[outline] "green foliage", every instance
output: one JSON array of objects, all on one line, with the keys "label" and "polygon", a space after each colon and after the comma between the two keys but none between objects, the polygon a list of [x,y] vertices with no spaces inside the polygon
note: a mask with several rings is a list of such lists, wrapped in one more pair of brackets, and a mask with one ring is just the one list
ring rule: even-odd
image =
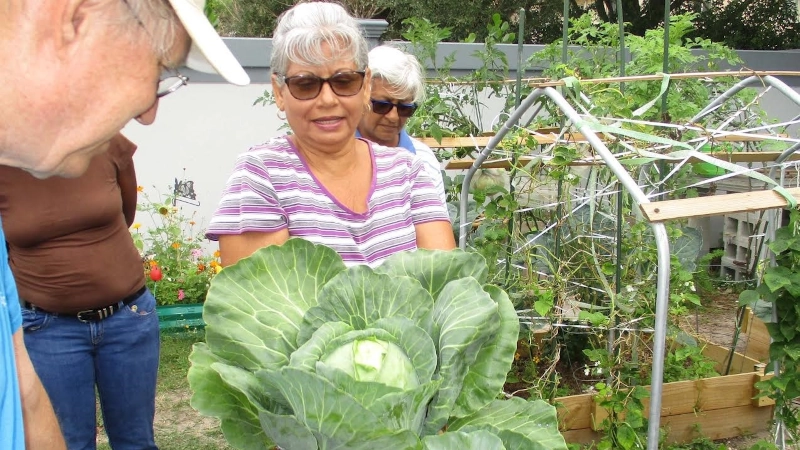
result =
[{"label": "green foliage", "polygon": [[668,352],[664,364],[664,382],[670,382],[696,379],[712,377],[720,375],[714,370],[715,362],[704,355],[701,347],[693,345],[684,345],[676,348],[672,351]]},{"label": "green foliage", "polygon": [[[701,436],[692,440],[690,443],[684,444],[672,444],[665,448],[668,450],[728,450],[728,447],[724,444],[716,443],[710,440],[709,438]],[[703,430],[697,430],[701,432]]]},{"label": "green foliage", "polygon": [[[525,24],[524,43],[549,44],[561,38],[563,22],[563,0],[480,0],[465,2],[458,0],[440,0],[436,2],[421,0],[343,0],[342,4],[356,17],[386,19],[389,26],[382,40],[393,40],[402,38],[409,18],[424,18],[449,30],[446,41],[467,41],[472,35],[475,42],[481,42],[492,34],[484,28],[487,18],[495,14],[516,30],[519,26],[521,7],[524,12]],[[790,49],[800,47],[797,30],[798,22],[794,0],[708,0],[701,2],[675,0],[670,3],[672,16],[687,13],[699,14],[698,29],[692,32],[693,36],[720,42],[739,49]],[[251,37],[271,37],[278,14],[293,6],[296,0],[211,0],[206,3],[206,14],[221,34],[228,36]],[[664,2],[660,0],[622,0],[623,19],[630,24],[628,29],[633,35],[644,36],[646,32],[661,25],[664,17]],[[614,2],[595,1],[584,9],[574,0],[569,0],[569,17],[573,18],[589,11],[602,22],[615,26],[617,19]]]},{"label": "green foliage", "polygon": [[291,0],[215,0],[210,4],[212,14],[218,18],[216,26],[219,33],[225,36],[252,37],[271,37],[276,21],[280,13],[288,9],[295,3]]},{"label": "green foliage", "polygon": [[720,259],[724,254],[724,249],[720,248],[709,252],[702,256],[697,263],[697,270],[694,274],[694,283],[699,293],[710,293],[719,290],[721,280],[719,274]]},{"label": "green foliage", "polygon": [[649,392],[643,386],[637,386],[629,390],[614,389],[605,383],[598,383],[595,387],[597,392],[595,399],[599,406],[605,409],[608,415],[602,422],[605,433],[596,447],[600,450],[621,449],[625,450],[638,449],[644,449],[646,441],[647,422],[644,410],[644,402],[649,396]]},{"label": "green foliage", "polygon": [[770,346],[770,362],[766,367],[773,368],[773,362],[778,362],[781,371],[773,378],[757,383],[756,387],[762,391],[761,396],[767,395],[775,400],[776,416],[782,420],[793,441],[798,442],[798,426],[800,426],[800,410],[793,400],[800,396],[800,306],[800,238],[800,210],[790,210],[788,224],[776,230],[774,239],[768,245],[775,255],[775,265],[764,268],[760,283],[756,289],[743,291],[738,298],[742,306],[754,306],[758,300],[769,302],[777,311],[778,323],[768,323],[767,328],[772,339]]},{"label": "green foliage", "polygon": [[[560,40],[549,45],[531,57],[531,63],[545,66],[544,75],[555,78],[570,76],[581,78],[597,78],[619,76],[620,69],[618,28],[616,24],[596,21],[591,15],[587,14],[570,21],[569,45],[581,46],[580,50],[569,50],[567,63],[562,63],[562,48]],[[735,65],[741,62],[733,50],[710,40],[690,37],[696,15],[685,14],[671,17],[670,24],[668,58],[668,69],[669,73],[717,70],[721,64]],[[625,92],[607,85],[589,86],[584,87],[595,105],[591,112],[597,117],[639,118],[658,121],[662,119],[658,108],[651,108],[638,115],[634,115],[634,109],[660,97],[662,88],[660,83],[646,82],[637,82],[625,84]],[[644,37],[626,33],[626,49],[631,55],[626,58],[625,71],[626,76],[649,75],[663,72],[664,41],[664,27],[646,31]],[[727,86],[712,87],[700,80],[684,80],[672,83],[666,93],[668,122],[683,123],[700,111],[708,102],[715,92]],[[641,126],[637,131],[652,132],[652,127]]]},{"label": "green foliage", "polygon": [[168,195],[158,200],[153,199],[140,188],[140,202],[137,206],[137,211],[148,215],[153,225],[142,232],[140,223],[134,224],[131,229],[132,237],[143,258],[146,283],[160,305],[168,305],[178,303],[200,303],[204,301],[212,278],[219,268],[218,255],[210,256],[203,249],[204,236],[201,227],[193,220],[194,214],[187,217],[180,207],[175,206],[175,195]]},{"label": "green foliage", "polygon": [[487,269],[481,256],[460,251],[418,251],[393,255],[375,270],[363,265],[348,268],[332,249],[295,238],[280,246],[268,246],[222,271],[214,280],[204,307],[206,342],[194,346],[188,378],[193,392],[192,405],[204,414],[219,417],[227,440],[235,447],[244,449],[289,448],[337,448],[448,449],[567,448],[557,426],[555,408],[540,400],[498,399],[515,351],[520,322],[505,291],[485,283]]},{"label": "green foliage", "polygon": [[774,444],[774,443],[767,440],[762,439],[753,444],[748,450],[779,450],[779,447]]},{"label": "green foliage", "polygon": [[740,49],[775,50],[800,48],[800,23],[798,23],[798,6],[796,0],[712,0],[707,2],[709,7],[701,13],[698,22],[698,34],[717,42],[722,42],[733,48]]}]

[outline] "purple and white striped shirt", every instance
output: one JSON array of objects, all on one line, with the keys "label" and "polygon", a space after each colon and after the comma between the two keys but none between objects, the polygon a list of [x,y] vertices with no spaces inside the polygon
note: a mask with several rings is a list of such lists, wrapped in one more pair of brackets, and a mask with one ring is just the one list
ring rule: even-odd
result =
[{"label": "purple and white striped shirt", "polygon": [[250,232],[275,232],[288,227],[289,235],[331,247],[341,256],[347,266],[364,264],[375,267],[393,253],[417,249],[415,225],[433,221],[449,221],[449,214],[421,160],[410,153],[365,141],[370,148],[373,172],[372,185],[368,195],[367,212],[358,214],[338,202],[328,190],[320,184],[291,142],[284,136],[254,147],[239,156],[217,209],[210,222],[206,236],[217,241],[220,235]]}]

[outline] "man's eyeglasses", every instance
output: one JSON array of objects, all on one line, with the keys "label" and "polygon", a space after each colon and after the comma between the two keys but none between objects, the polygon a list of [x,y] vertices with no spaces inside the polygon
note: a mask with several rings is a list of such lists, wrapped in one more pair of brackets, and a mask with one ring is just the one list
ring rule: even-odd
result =
[{"label": "man's eyeglasses", "polygon": [[386,101],[371,99],[372,111],[378,114],[383,115],[388,114],[392,109],[396,107],[398,116],[402,118],[407,118],[413,115],[418,107],[416,103],[405,104],[403,103],[394,103]]},{"label": "man's eyeglasses", "polygon": [[[178,90],[179,88],[188,84],[189,78],[181,74],[176,69],[169,69],[169,75],[160,77],[157,88],[156,97],[160,99],[165,96]],[[127,0],[121,0],[125,5],[140,27],[144,30],[151,42],[153,42],[152,36]]]},{"label": "man's eyeglasses", "polygon": [[178,90],[179,88],[188,84],[189,78],[181,74],[176,70],[171,70],[167,76],[162,76],[159,82],[156,95],[159,99]]},{"label": "man's eyeglasses", "polygon": [[275,75],[285,83],[289,91],[294,98],[298,100],[310,100],[316,98],[320,93],[324,83],[328,83],[331,89],[336,95],[344,97],[354,96],[360,92],[364,83],[365,71],[348,71],[344,72],[338,72],[327,78],[323,78],[310,74],[302,74],[289,77],[279,74]]}]

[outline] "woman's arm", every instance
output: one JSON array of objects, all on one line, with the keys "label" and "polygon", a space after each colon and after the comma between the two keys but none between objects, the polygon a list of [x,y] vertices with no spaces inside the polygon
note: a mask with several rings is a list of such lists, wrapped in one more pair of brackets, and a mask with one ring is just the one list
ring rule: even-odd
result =
[{"label": "woman's arm", "polygon": [[117,180],[119,185],[122,199],[122,211],[129,228],[134,222],[138,197],[137,182],[135,168],[132,161],[128,165],[118,170]]},{"label": "woman's arm", "polygon": [[117,182],[120,189],[122,201],[122,211],[128,228],[134,223],[138,198],[137,181],[135,167],[133,160],[133,155],[137,149],[137,146],[120,133],[109,141],[109,146],[108,151],[117,169]]},{"label": "woman's arm", "polygon": [[241,234],[231,235],[219,235],[219,245],[221,265],[228,266],[236,263],[241,259],[249,256],[257,250],[270,245],[279,245],[285,243],[289,238],[288,227],[281,230],[273,232],[246,232]]},{"label": "woman's arm", "polygon": [[417,247],[421,249],[428,249],[451,250],[456,248],[455,242],[451,225],[449,221],[432,221],[415,225]]}]

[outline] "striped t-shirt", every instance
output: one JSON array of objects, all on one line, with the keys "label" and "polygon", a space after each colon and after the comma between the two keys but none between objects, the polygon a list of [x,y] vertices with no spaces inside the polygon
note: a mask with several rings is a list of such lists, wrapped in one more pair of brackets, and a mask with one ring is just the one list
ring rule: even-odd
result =
[{"label": "striped t-shirt", "polygon": [[250,232],[275,232],[288,227],[289,235],[331,247],[340,255],[348,266],[364,264],[374,267],[394,253],[416,249],[415,225],[435,221],[449,221],[448,213],[420,159],[412,154],[365,141],[370,149],[373,173],[366,213],[356,213],[338,202],[318,181],[291,142],[284,136],[251,149],[239,156],[217,209],[210,222],[206,237],[216,241],[220,235]]}]

